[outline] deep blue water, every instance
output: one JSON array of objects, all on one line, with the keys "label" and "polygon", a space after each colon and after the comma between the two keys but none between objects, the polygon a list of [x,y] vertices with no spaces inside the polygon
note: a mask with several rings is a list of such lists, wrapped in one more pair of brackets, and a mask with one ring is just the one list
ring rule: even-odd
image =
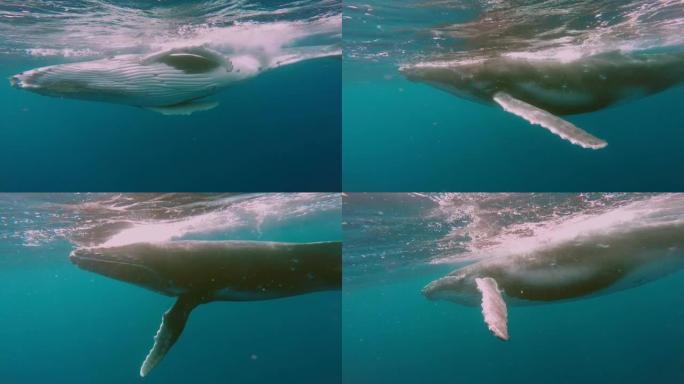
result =
[{"label": "deep blue water", "polygon": [[[296,64],[274,70],[223,91],[213,98],[221,104],[215,109],[186,116],[168,116],[129,106],[46,97],[11,88],[8,82],[0,83],[0,112],[4,116],[0,125],[0,163],[5,164],[0,171],[0,190],[5,191],[332,191],[340,190],[341,178],[341,100],[340,59],[326,58]],[[54,64],[54,60],[23,59],[0,57],[0,79],[35,67]]]},{"label": "deep blue water", "polygon": [[[140,365],[151,347],[163,313],[173,304],[174,299],[131,285],[82,270],[69,262],[68,255],[75,245],[59,238],[27,246],[25,242],[32,229],[48,234],[61,233],[55,228],[73,228],[70,216],[45,208],[43,197],[6,197],[0,200],[3,209],[0,248],[0,300],[6,307],[0,321],[0,382],[10,384],[50,382],[55,383],[245,383],[333,383],[341,381],[341,293],[337,291],[319,292],[295,297],[257,302],[217,302],[201,305],[193,311],[182,335],[163,361],[143,380],[138,375]],[[199,233],[186,238],[262,240],[299,242],[340,240],[339,210],[315,210],[305,216],[268,218],[257,228],[251,225],[205,233]]]},{"label": "deep blue water", "polygon": [[684,277],[682,272],[639,288],[597,298],[556,304],[509,308],[509,328],[512,338],[506,343],[493,337],[484,325],[479,308],[464,307],[447,302],[429,302],[420,293],[420,289],[432,280],[448,273],[449,267],[429,273],[373,284],[354,286],[346,284],[343,295],[343,382],[358,384],[382,382],[405,383],[428,382],[435,383],[634,383],[654,382],[666,384],[681,383],[684,371],[679,358],[684,352],[684,333],[680,325],[684,319],[684,308],[679,304]]}]

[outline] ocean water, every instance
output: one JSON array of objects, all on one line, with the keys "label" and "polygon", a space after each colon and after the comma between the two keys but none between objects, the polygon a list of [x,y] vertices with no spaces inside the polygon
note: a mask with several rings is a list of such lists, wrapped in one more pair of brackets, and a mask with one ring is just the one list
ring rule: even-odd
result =
[{"label": "ocean water", "polygon": [[683,11],[680,1],[574,1],[554,0],[516,1],[404,1],[345,1],[344,16],[343,111],[343,183],[345,191],[576,191],[679,191],[684,185],[682,179],[673,176],[672,170],[684,161],[684,155],[680,148],[684,88],[678,84],[659,93],[593,112],[563,117],[569,121],[608,142],[608,146],[600,150],[588,150],[572,145],[547,131],[503,110],[498,105],[487,105],[460,98],[430,85],[407,80],[399,70],[400,66],[424,63],[439,59],[463,62],[501,56],[570,63],[580,58],[615,51],[631,54],[650,52],[682,53]]},{"label": "ocean water", "polygon": [[[341,62],[339,54],[275,68],[245,81],[233,84],[207,99],[219,103],[216,108],[186,116],[167,116],[145,109],[125,105],[45,96],[13,88],[7,80],[0,84],[0,162],[7,165],[0,170],[0,190],[5,191],[247,191],[337,191],[341,184]],[[122,54],[147,54],[176,47],[204,46],[223,54],[246,53],[272,58],[291,50],[301,49],[310,53],[340,50],[341,7],[338,1],[279,1],[259,2],[235,0],[189,2],[179,1],[134,2],[130,1],[41,1],[3,1],[0,7],[0,78],[6,78],[37,67],[94,60]]]},{"label": "ocean water", "polygon": [[[534,250],[551,241],[572,246],[572,234],[601,232],[618,239],[623,230],[651,226],[682,228],[683,195],[608,194],[349,194],[343,200],[344,263],[343,320],[343,382],[356,384],[382,382],[405,383],[606,383],[681,383],[684,372],[679,357],[684,353],[682,324],[684,311],[679,304],[684,272],[674,269],[664,277],[637,287],[600,296],[529,306],[508,306],[510,341],[504,342],[494,337],[484,324],[480,308],[463,306],[452,302],[427,300],[420,292],[425,285],[466,264],[522,249]],[[631,234],[638,237],[638,229]]]},{"label": "ocean water", "polygon": [[[68,254],[76,245],[96,244],[111,238],[133,241],[139,236],[155,236],[182,239],[234,239],[302,242],[340,240],[340,198],[333,194],[259,194],[237,195],[149,194],[10,194],[0,196],[0,299],[6,307],[2,317],[0,356],[0,378],[3,383],[132,383],[141,381],[138,370],[152,343],[162,315],[173,304],[173,299],[144,289],[82,270],[69,262]],[[270,383],[274,382],[327,383],[339,382],[341,377],[340,292],[328,291],[282,299],[258,302],[216,302],[202,305],[194,310],[181,337],[166,357],[143,381],[152,383]]]}]

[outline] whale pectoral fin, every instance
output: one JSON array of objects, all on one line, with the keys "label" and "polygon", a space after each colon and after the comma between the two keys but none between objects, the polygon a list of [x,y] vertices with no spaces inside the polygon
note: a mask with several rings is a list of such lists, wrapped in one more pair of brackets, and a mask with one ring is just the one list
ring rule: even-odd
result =
[{"label": "whale pectoral fin", "polygon": [[509,338],[507,323],[508,318],[507,307],[496,282],[493,278],[487,277],[483,278],[476,278],[475,281],[478,289],[482,295],[481,305],[485,323],[487,324],[490,331],[496,336],[503,340],[508,340]]},{"label": "whale pectoral fin", "polygon": [[597,149],[603,148],[608,145],[605,141],[596,137],[567,121],[564,120],[548,112],[525,102],[521,101],[504,92],[497,92],[494,96],[494,101],[500,105],[506,111],[512,113],[526,120],[532,124],[539,125],[545,128],[565,140],[569,141],[573,144],[578,145],[584,148]]},{"label": "whale pectoral fin", "polygon": [[169,106],[159,107],[147,107],[145,108],[165,115],[190,115],[195,112],[210,110],[218,106],[219,102],[191,102],[193,101]]},{"label": "whale pectoral fin", "polygon": [[164,357],[178,339],[184,328],[190,313],[200,302],[195,296],[180,296],[176,302],[163,316],[160,327],[154,338],[154,345],[147,355],[140,369],[140,376],[145,377]]}]

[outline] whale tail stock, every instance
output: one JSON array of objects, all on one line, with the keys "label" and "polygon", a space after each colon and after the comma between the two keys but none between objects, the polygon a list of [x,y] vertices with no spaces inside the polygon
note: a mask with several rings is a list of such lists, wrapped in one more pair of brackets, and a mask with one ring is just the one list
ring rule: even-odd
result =
[{"label": "whale tail stock", "polygon": [[496,336],[503,340],[509,340],[508,327],[508,318],[507,307],[496,282],[493,278],[487,277],[475,279],[477,288],[482,295],[481,304],[484,320],[491,332]]},{"label": "whale tail stock", "polygon": [[594,136],[569,122],[562,119],[546,111],[527,103],[517,99],[510,95],[504,92],[498,92],[493,96],[494,101],[502,107],[506,111],[522,118],[535,125],[539,125],[565,140],[584,148],[595,149],[600,149],[608,145],[605,141]]},{"label": "whale tail stock", "polygon": [[185,295],[179,297],[175,303],[168,311],[164,313],[160,327],[155,336],[153,346],[146,357],[140,369],[140,376],[144,377],[160,362],[175,343],[182,332],[185,326],[190,313],[195,307],[203,302],[201,297],[194,295]]}]

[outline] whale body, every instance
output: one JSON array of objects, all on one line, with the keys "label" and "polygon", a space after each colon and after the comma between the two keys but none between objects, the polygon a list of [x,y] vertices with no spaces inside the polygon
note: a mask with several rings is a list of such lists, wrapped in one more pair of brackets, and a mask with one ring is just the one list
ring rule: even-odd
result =
[{"label": "whale body", "polygon": [[70,260],[80,268],[177,298],[175,304],[164,314],[152,348],[141,366],[140,375],[145,376],[158,364],[180,336],[190,313],[196,306],[214,301],[244,301],[267,300],[321,291],[341,289],[341,242],[300,243],[283,243],[248,241],[174,241],[165,243],[141,243],[105,248],[82,248],[74,250],[70,255]]},{"label": "whale body", "polygon": [[468,306],[481,306],[485,322],[494,335],[504,340],[509,339],[507,303],[513,305],[539,304],[602,295],[639,286],[680,270],[684,267],[684,216],[679,215],[666,218],[672,222],[662,225],[654,225],[642,217],[634,220],[644,220],[644,225],[632,228],[612,230],[596,229],[587,234],[570,238],[553,244],[543,245],[533,249],[494,256],[466,266],[428,284],[422,292],[428,299],[449,301]]},{"label": "whale body", "polygon": [[218,52],[202,46],[169,49],[147,55],[137,54],[120,55],[97,60],[41,67],[12,76],[9,81],[14,87],[49,96],[115,103],[140,107],[169,115],[188,115],[194,112],[214,108],[218,103],[198,100],[211,95],[233,83],[253,77],[265,70],[311,58],[335,55],[336,51],[307,52],[303,50],[295,50],[272,59],[249,54],[237,54],[225,56]]},{"label": "whale body", "polygon": [[569,62],[547,59],[529,59],[517,57],[499,56],[479,60],[441,61],[437,60],[402,66],[400,70],[409,80],[427,83],[462,98],[486,104],[497,104],[507,111],[545,128],[564,139],[585,148],[597,149],[605,147],[607,143],[557,116],[593,112],[623,102],[647,96],[664,90],[684,81],[684,53],[626,53],[610,52],[585,57]]}]

